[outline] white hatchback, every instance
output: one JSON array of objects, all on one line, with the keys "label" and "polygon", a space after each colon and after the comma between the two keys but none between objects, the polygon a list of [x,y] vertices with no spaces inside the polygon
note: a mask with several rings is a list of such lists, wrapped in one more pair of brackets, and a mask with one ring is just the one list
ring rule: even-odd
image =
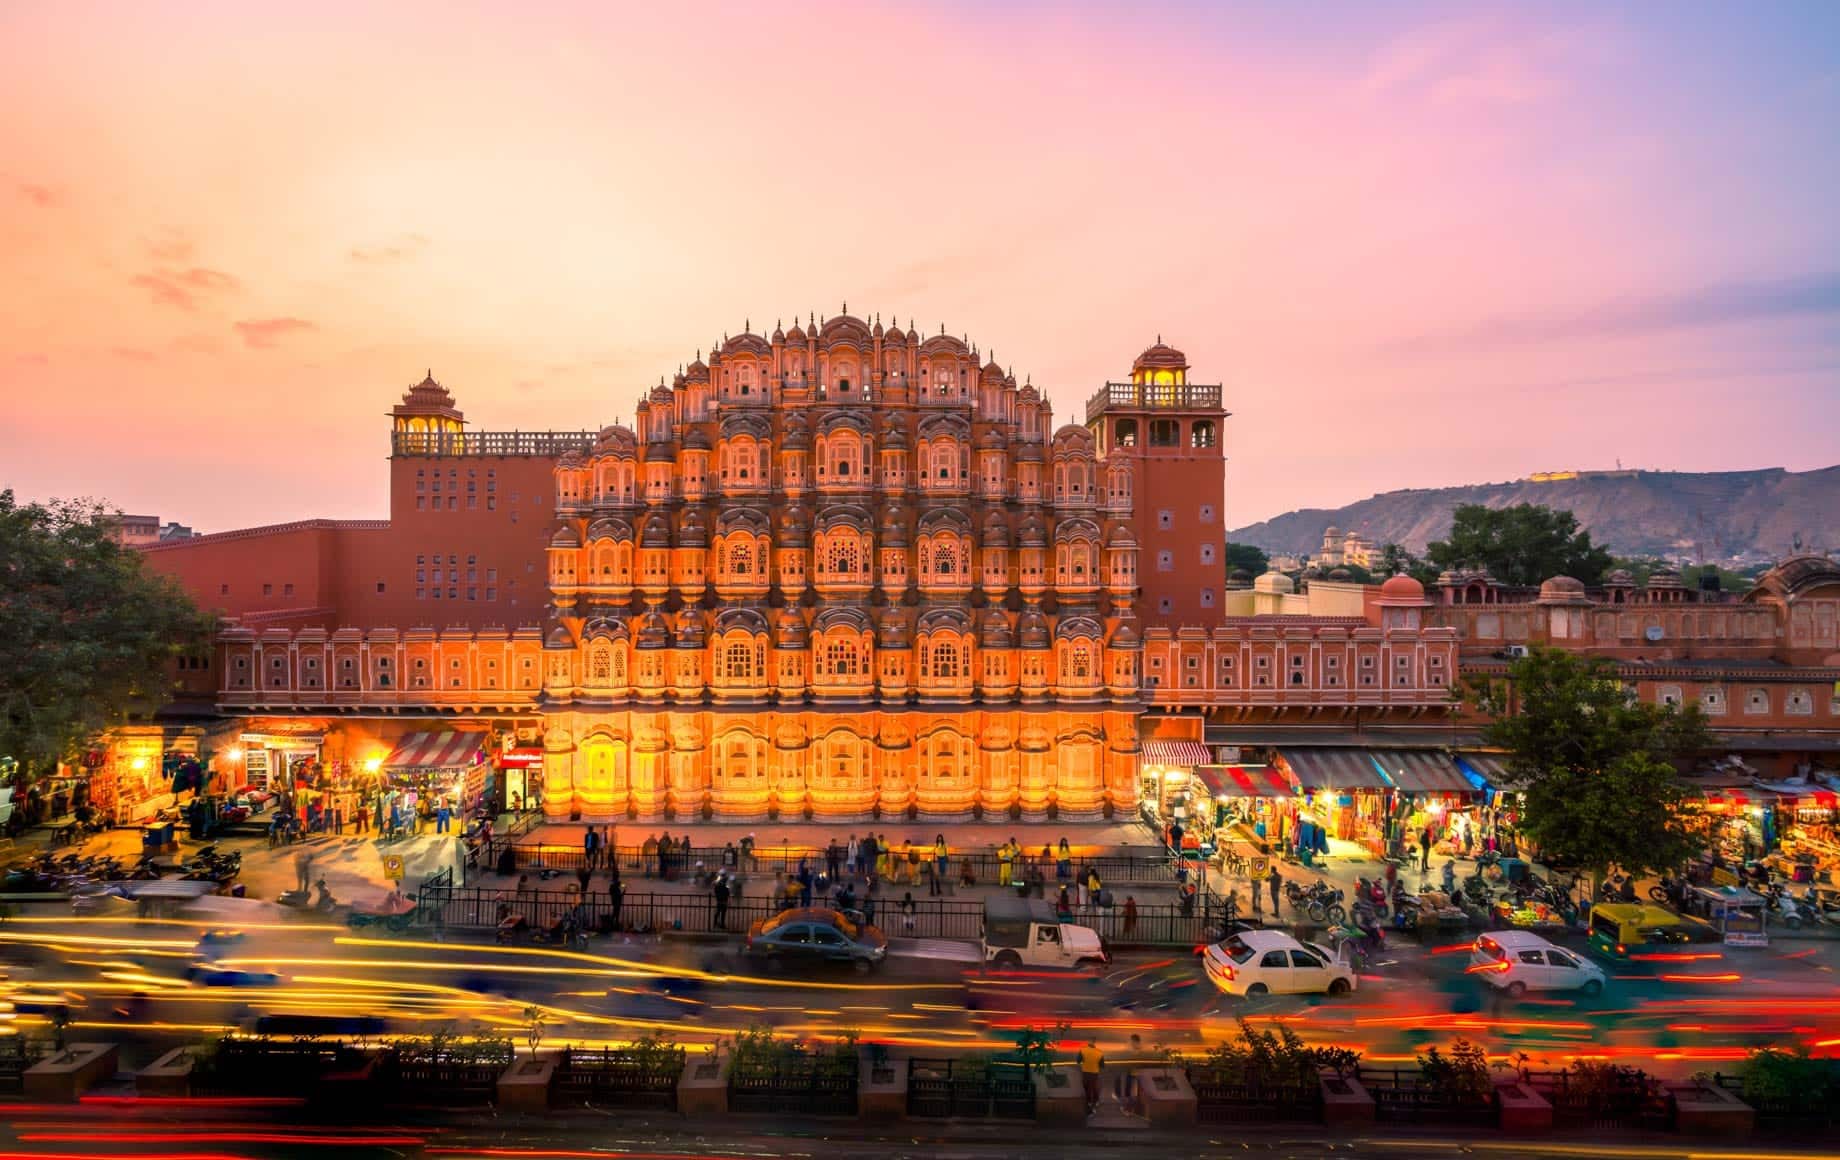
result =
[{"label": "white hatchback", "polygon": [[1345,994],[1355,989],[1358,979],[1350,963],[1317,944],[1303,943],[1288,934],[1272,930],[1247,930],[1206,948],[1203,958],[1209,979],[1222,992],[1250,997],[1272,994]]},{"label": "white hatchback", "polygon": [[1607,981],[1606,973],[1598,965],[1531,932],[1510,930],[1485,933],[1478,938],[1473,948],[1469,971],[1509,997],[1517,998],[1529,991],[1578,990],[1591,997],[1601,993]]}]

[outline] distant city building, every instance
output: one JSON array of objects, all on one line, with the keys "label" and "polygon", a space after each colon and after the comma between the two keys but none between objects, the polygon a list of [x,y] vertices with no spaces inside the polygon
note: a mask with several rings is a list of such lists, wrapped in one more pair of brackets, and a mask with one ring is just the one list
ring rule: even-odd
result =
[{"label": "distant city building", "polygon": [[1343,532],[1334,526],[1325,529],[1321,549],[1309,559],[1307,566],[1318,568],[1326,572],[1338,567],[1351,566],[1371,571],[1378,565],[1381,551],[1369,540],[1356,531]]}]

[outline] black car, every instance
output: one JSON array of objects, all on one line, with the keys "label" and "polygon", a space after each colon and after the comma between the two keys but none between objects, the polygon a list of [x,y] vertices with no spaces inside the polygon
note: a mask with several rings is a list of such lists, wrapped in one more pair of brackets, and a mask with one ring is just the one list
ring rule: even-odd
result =
[{"label": "black car", "polygon": [[754,923],[746,936],[745,954],[769,972],[785,967],[792,969],[848,965],[858,973],[867,973],[881,965],[887,954],[887,939],[877,928],[851,920],[839,911],[821,908],[792,909]]}]

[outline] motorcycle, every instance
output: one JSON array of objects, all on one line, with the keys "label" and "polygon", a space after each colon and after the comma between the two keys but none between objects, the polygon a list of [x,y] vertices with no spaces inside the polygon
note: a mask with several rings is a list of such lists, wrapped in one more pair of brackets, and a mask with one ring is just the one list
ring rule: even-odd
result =
[{"label": "motorcycle", "polygon": [[1684,879],[1663,874],[1658,885],[1651,886],[1648,891],[1649,900],[1666,905],[1677,905],[1679,900],[1685,893],[1687,884]]},{"label": "motorcycle", "polygon": [[1811,920],[1811,916],[1803,912],[1793,895],[1779,884],[1773,883],[1766,888],[1764,894],[1766,901],[1766,916],[1771,916],[1790,930],[1798,930],[1807,922]]}]

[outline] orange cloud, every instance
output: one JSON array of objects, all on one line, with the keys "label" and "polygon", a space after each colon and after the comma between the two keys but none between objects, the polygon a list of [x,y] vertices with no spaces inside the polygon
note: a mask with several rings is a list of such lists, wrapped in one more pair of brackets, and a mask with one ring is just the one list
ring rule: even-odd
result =
[{"label": "orange cloud", "polygon": [[246,345],[253,348],[266,349],[276,346],[280,340],[292,335],[317,329],[314,323],[301,319],[289,317],[239,321],[234,324],[234,328],[242,337]]},{"label": "orange cloud", "polygon": [[63,191],[50,186],[31,183],[20,183],[17,188],[20,194],[27,200],[39,208],[46,209],[59,208],[65,203]]},{"label": "orange cloud", "polygon": [[155,303],[187,310],[196,310],[204,297],[222,293],[230,293],[240,288],[240,282],[232,275],[208,268],[194,267],[181,270],[158,270],[137,275],[130,279],[130,285],[147,290]]}]

